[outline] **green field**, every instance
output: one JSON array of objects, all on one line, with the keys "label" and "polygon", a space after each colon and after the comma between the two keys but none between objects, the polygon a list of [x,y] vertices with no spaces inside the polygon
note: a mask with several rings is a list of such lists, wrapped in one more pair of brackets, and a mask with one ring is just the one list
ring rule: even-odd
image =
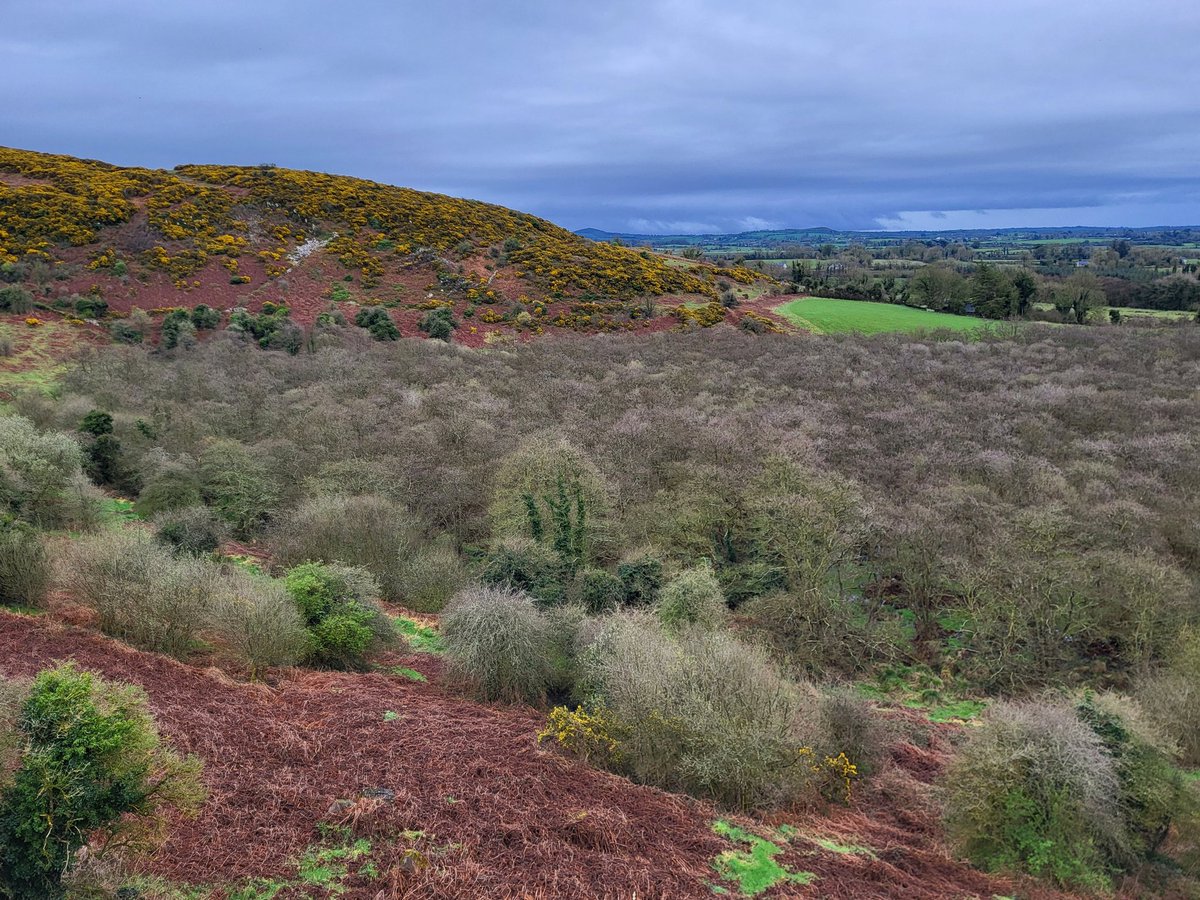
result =
[{"label": "green field", "polygon": [[[1183,321],[1191,319],[1196,315],[1194,311],[1188,310],[1160,310],[1131,307],[1119,307],[1101,306],[1093,309],[1091,313],[1091,321],[1107,321],[1110,310],[1117,309],[1123,318],[1155,318],[1163,320],[1176,320]],[[1044,302],[1036,302],[1033,307],[1042,311],[1050,311],[1055,308],[1052,303]]]},{"label": "green field", "polygon": [[821,334],[854,332],[868,334],[903,331],[910,332],[943,328],[965,331],[972,331],[986,327],[987,323],[979,318],[937,312],[888,303],[809,297],[802,297],[776,306],[775,311],[799,327]]}]

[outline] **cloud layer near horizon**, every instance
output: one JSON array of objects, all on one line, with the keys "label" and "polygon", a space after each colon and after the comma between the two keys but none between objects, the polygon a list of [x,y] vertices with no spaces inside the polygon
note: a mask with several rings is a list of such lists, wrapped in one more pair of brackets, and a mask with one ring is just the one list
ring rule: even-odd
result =
[{"label": "cloud layer near horizon", "polygon": [[493,201],[542,215],[571,228],[590,226],[627,231],[723,231],[816,224],[847,228],[1099,224],[1200,224],[1200,6],[1175,1],[1011,0],[1003,3],[763,0],[737,5],[709,0],[619,0],[587,5],[536,0],[488,5],[463,0],[333,3],[128,0],[118,5],[74,0],[5,0],[0,50],[13,83],[0,118],[0,144],[165,168],[183,162],[261,163],[329,171]]}]

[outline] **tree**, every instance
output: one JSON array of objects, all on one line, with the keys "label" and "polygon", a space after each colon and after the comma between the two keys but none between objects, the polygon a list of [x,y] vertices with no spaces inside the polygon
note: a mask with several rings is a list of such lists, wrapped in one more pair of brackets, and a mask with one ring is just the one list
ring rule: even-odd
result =
[{"label": "tree", "polygon": [[1021,269],[1011,276],[1011,282],[1017,293],[1017,301],[1013,312],[1020,317],[1027,314],[1039,289],[1038,281],[1035,276],[1025,269]]},{"label": "tree", "polygon": [[1076,324],[1084,324],[1091,309],[1104,304],[1105,295],[1096,276],[1089,272],[1079,272],[1054,288],[1053,301],[1056,309],[1065,316],[1074,318]]},{"label": "tree", "polygon": [[270,518],[281,497],[281,487],[278,479],[264,460],[242,445],[232,441],[219,440],[206,449],[201,460],[200,473],[204,498],[244,537]]},{"label": "tree", "polygon": [[90,437],[85,439],[83,447],[85,457],[84,466],[89,476],[99,484],[113,484],[120,480],[123,469],[121,462],[122,446],[113,433],[113,419],[109,413],[98,410],[92,410],[83,418],[79,431]]},{"label": "tree", "polygon": [[926,307],[934,310],[958,312],[962,309],[965,285],[963,278],[950,268],[942,265],[928,265],[921,268],[910,280],[908,291],[908,301],[910,305]]},{"label": "tree", "polygon": [[66,434],[39,432],[32,422],[22,417],[14,415],[0,418],[0,495],[7,503],[11,512],[37,525],[51,525],[61,521],[71,493],[80,487],[82,477],[80,445]]},{"label": "tree", "polygon": [[971,280],[970,295],[976,314],[986,318],[1001,319],[1014,314],[1019,307],[1019,295],[1017,289],[1005,274],[994,266],[982,263],[977,268]]},{"label": "tree", "polygon": [[595,555],[603,556],[607,544],[606,521],[611,502],[606,480],[582,450],[564,441],[545,438],[530,441],[505,458],[497,471],[490,515],[494,538],[530,537],[539,542],[549,544],[572,568],[588,563]]}]

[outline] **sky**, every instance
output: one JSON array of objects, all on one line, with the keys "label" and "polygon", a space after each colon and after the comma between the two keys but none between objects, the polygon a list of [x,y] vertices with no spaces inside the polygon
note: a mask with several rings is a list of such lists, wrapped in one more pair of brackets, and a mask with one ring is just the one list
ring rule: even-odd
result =
[{"label": "sky", "polygon": [[810,226],[861,229],[1200,224],[1200,4],[1186,0],[907,0],[650,0],[465,2],[458,0],[314,2],[310,0],[0,0],[0,55],[10,88],[0,103],[0,144],[160,168],[191,162],[276,165],[326,171],[495,202],[543,216],[567,227],[640,232],[720,232]]}]

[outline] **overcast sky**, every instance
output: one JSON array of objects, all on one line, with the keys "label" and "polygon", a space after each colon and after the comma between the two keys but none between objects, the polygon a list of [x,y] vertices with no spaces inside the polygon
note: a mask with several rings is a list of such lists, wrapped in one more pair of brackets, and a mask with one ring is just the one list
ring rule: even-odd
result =
[{"label": "overcast sky", "polygon": [[626,231],[721,231],[812,225],[851,228],[1200,224],[1200,4],[1191,0],[841,0],[649,0],[465,2],[458,0],[312,2],[308,0],[0,0],[0,58],[10,86],[0,104],[0,144],[163,168],[186,162],[263,163],[327,171],[497,202],[545,216],[563,225]]}]

